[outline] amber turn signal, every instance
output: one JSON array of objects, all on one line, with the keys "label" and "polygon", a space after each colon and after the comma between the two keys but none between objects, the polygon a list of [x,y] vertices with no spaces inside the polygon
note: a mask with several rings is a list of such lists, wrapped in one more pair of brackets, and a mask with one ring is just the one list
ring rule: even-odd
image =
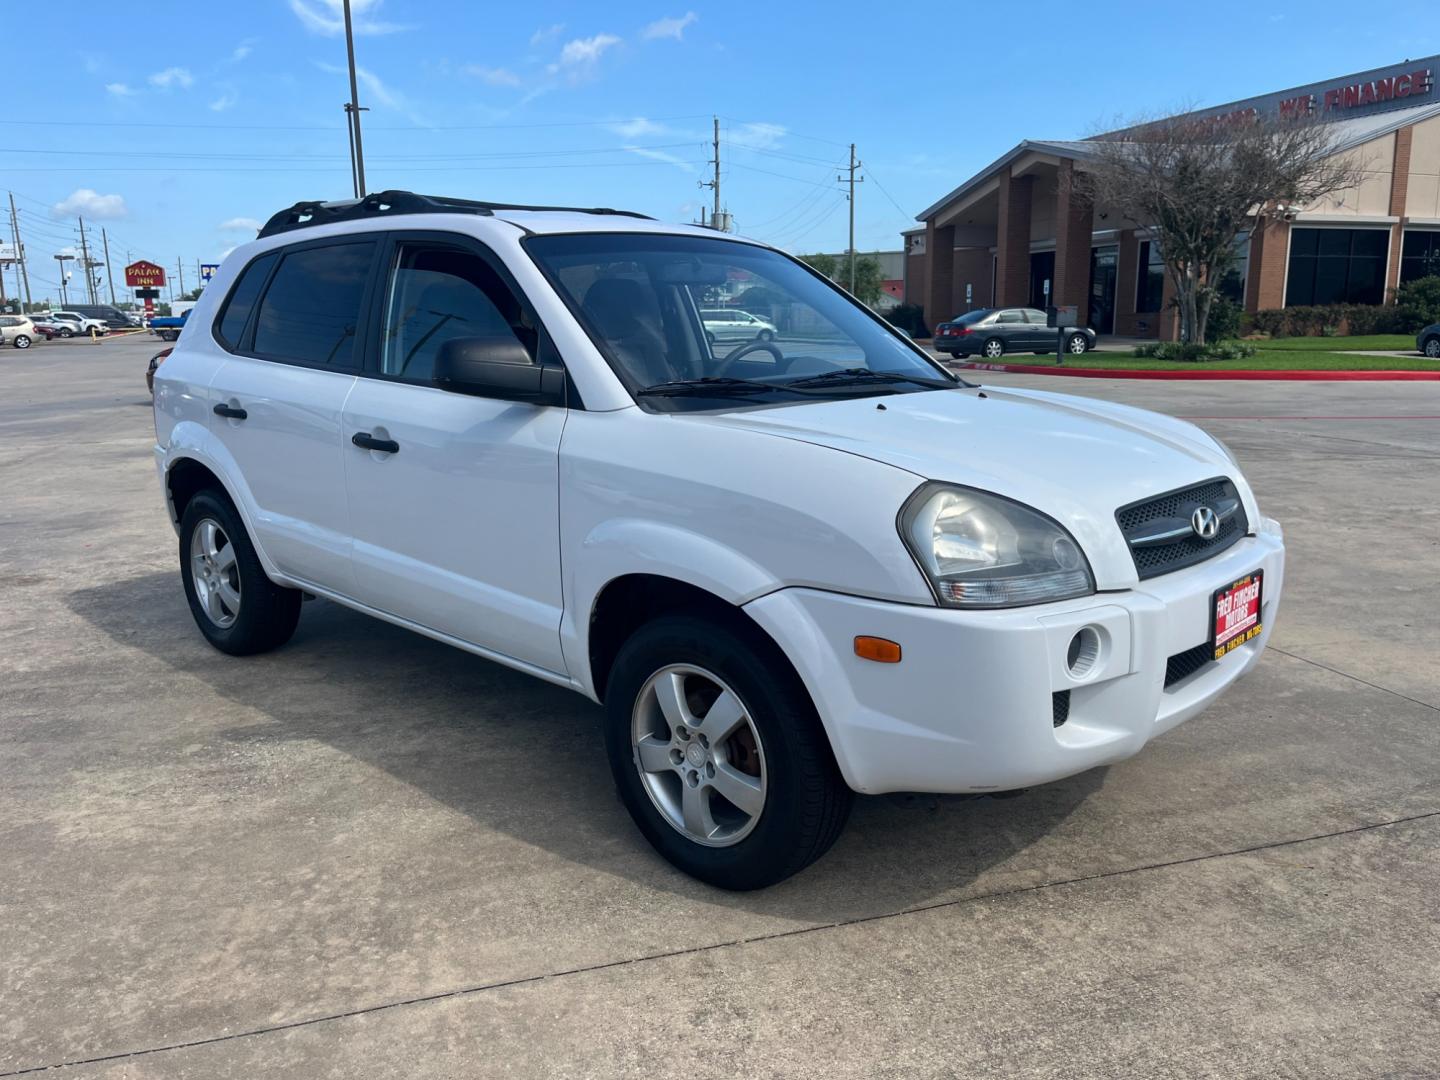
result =
[{"label": "amber turn signal", "polygon": [[857,657],[882,663],[899,663],[901,659],[901,645],[888,639],[870,636],[857,636],[854,640],[854,650]]}]

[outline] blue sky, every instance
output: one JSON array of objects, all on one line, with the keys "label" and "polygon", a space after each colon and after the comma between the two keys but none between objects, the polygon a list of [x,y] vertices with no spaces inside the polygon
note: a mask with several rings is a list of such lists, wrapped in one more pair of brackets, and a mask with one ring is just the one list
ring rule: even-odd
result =
[{"label": "blue sky", "polygon": [[[706,201],[711,114],[722,117],[722,194],[741,231],[800,252],[844,249],[846,206],[835,176],[853,140],[866,167],[857,205],[858,248],[893,248],[914,214],[1024,137],[1076,138],[1136,112],[1212,104],[1440,51],[1434,0],[1394,0],[1384,5],[1272,5],[1214,0],[1181,19],[1172,4],[1110,2],[1010,5],[704,2],[490,4],[457,0],[355,0],[368,187],[394,187],[494,200],[623,206],[670,220],[692,220]],[[299,199],[349,196],[348,152],[341,105],[348,96],[338,0],[252,0],[227,4],[148,2],[140,7],[83,0],[66,8],[67,31],[42,18],[29,47],[6,49],[7,80],[0,118],[0,186],[15,190],[35,293],[54,292],[54,254],[76,244],[75,214],[108,231],[117,269],[128,254],[174,266],[218,259],[272,212]]]}]

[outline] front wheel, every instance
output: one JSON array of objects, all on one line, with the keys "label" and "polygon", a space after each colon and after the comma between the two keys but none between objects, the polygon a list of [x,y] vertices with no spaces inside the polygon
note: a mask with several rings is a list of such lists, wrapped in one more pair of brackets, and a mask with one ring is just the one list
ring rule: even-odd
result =
[{"label": "front wheel", "polygon": [[762,342],[770,342],[774,340],[775,336],[773,331],[766,329],[761,329],[756,336],[756,340]]},{"label": "front wheel", "polygon": [[990,338],[984,344],[982,350],[984,356],[993,359],[1001,357],[1005,350],[1003,341],[998,338]]},{"label": "front wheel", "polygon": [[613,667],[606,696],[606,744],[612,772],[622,801],[646,839],[675,867],[709,884],[738,891],[762,888],[792,876],[826,852],[840,833],[853,797],[841,777],[808,694],[778,648],[756,630],[731,623],[685,616],[666,616],[643,626],[622,648]]},{"label": "front wheel", "polygon": [[1429,358],[1440,358],[1440,336],[1432,336],[1425,341],[1424,346],[1424,355]]},{"label": "front wheel", "polygon": [[1073,334],[1067,340],[1067,352],[1076,355],[1083,354],[1088,351],[1089,346],[1087,338],[1081,334]]},{"label": "front wheel", "polygon": [[276,585],[268,579],[237,511],[224,495],[211,489],[196,494],[187,505],[181,522],[179,550],[183,585],[196,624],[212,646],[231,655],[247,655],[268,651],[288,641],[297,626],[302,596],[299,591]]}]

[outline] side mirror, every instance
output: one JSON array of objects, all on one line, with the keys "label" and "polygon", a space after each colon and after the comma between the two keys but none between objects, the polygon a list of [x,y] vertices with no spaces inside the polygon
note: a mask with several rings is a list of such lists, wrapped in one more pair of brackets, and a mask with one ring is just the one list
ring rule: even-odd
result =
[{"label": "side mirror", "polygon": [[565,375],[562,367],[536,364],[522,343],[513,336],[454,338],[442,346],[436,358],[432,378],[435,385],[450,392],[539,404],[563,404],[565,396]]}]

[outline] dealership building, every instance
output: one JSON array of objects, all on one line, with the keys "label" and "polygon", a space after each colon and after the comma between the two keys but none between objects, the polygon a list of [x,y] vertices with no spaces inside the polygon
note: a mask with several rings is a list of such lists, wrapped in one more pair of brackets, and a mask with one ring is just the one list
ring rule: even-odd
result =
[{"label": "dealership building", "polygon": [[[1334,126],[1336,152],[1360,166],[1359,184],[1318,204],[1267,215],[1241,238],[1235,266],[1220,287],[1250,311],[1315,304],[1388,302],[1399,282],[1440,271],[1440,96],[1435,88],[1436,55],[1197,111],[1192,117],[1223,120],[1308,114]],[[1142,225],[1079,199],[1070,180],[1094,158],[1093,141],[1024,140],[918,215],[924,225],[904,233],[904,293],[907,302],[921,304],[931,325],[977,307],[1075,304],[1090,326],[1102,334],[1174,338],[1178,327],[1158,247]]]}]

